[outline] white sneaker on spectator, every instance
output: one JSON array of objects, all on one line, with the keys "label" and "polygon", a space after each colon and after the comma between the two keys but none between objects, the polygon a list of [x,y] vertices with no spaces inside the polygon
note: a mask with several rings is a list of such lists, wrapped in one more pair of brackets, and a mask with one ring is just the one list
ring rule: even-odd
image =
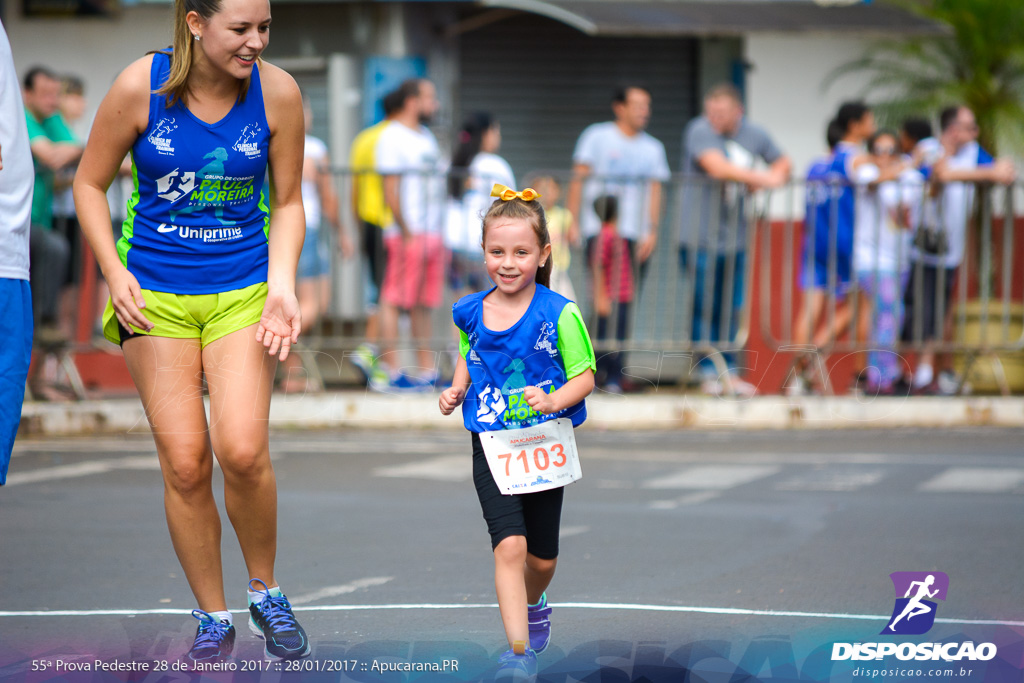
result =
[{"label": "white sneaker on spectator", "polygon": [[724,387],[721,381],[716,378],[708,378],[701,381],[700,385],[700,389],[702,393],[712,396],[720,396],[724,391]]},{"label": "white sneaker on spectator", "polygon": [[794,374],[791,380],[784,388],[785,396],[794,397],[804,396],[809,394],[809,383],[802,375]]},{"label": "white sneaker on spectator", "polygon": [[733,393],[739,397],[748,398],[755,396],[757,392],[757,388],[752,384],[740,378],[734,374],[730,374],[727,379]]},{"label": "white sneaker on spectator", "polygon": [[951,396],[956,394],[960,388],[960,383],[956,375],[949,371],[941,371],[937,377],[936,382],[939,394],[945,396]]},{"label": "white sneaker on spectator", "polygon": [[756,387],[749,383],[732,374],[725,376],[725,381],[717,378],[710,378],[704,379],[701,383],[701,391],[706,394],[713,396],[720,396],[724,394],[733,394],[740,397],[747,398],[754,396],[757,392]]}]

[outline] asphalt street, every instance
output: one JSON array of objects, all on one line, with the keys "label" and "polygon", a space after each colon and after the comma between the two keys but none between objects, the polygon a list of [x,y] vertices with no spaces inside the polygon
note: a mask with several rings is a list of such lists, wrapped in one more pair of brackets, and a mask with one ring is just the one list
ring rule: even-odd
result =
[{"label": "asphalt street", "polygon": [[[984,428],[869,431],[671,432],[606,431],[585,427],[577,432],[584,477],[566,490],[558,572],[548,594],[554,606],[552,647],[540,657],[540,681],[836,681],[877,680],[1022,681],[1024,654],[1024,430]],[[495,656],[506,648],[494,596],[489,542],[471,481],[469,437],[462,432],[342,431],[274,432],[272,442],[280,505],[277,576],[313,643],[312,656],[299,665],[266,664],[260,642],[241,628],[230,671],[204,674],[208,680],[472,681],[493,677]],[[0,499],[0,573],[5,591],[0,610],[0,681],[189,680],[172,667],[195,635],[192,598],[168,539],[162,504],[162,484],[150,436],[134,435],[19,440]],[[902,571],[946,573],[950,586],[926,635],[879,636],[894,610],[895,589],[889,574]],[[987,661],[833,660],[835,642],[993,642],[999,653]],[[244,608],[247,575],[229,523],[223,514],[225,578],[232,610]]]}]

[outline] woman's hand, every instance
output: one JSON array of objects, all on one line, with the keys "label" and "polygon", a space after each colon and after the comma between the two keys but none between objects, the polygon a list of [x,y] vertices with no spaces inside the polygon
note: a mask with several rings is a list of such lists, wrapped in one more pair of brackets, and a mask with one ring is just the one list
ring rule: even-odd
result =
[{"label": "woman's hand", "polygon": [[270,289],[256,333],[256,341],[263,344],[270,355],[275,356],[280,351],[279,359],[283,361],[288,357],[291,345],[296,343],[301,327],[301,313],[294,290]]},{"label": "woman's hand", "polygon": [[112,304],[117,318],[121,325],[131,334],[135,333],[131,326],[150,332],[155,325],[143,315],[142,310],[146,306],[138,280],[125,267],[121,266],[116,271],[105,277],[108,284]]}]

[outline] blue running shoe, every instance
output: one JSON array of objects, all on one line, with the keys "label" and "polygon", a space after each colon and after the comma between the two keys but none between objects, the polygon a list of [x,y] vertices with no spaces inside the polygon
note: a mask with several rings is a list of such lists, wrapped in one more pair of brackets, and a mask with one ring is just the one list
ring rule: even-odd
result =
[{"label": "blue running shoe", "polygon": [[[283,594],[274,595],[261,579],[252,579],[248,585],[251,591],[264,593],[263,600],[249,605],[250,616],[249,625],[251,631],[266,642],[265,652],[268,658],[295,659],[309,655],[311,650],[306,634],[295,618],[289,602]],[[262,589],[255,587],[256,583],[262,584]]]},{"label": "blue running shoe", "polygon": [[537,673],[537,654],[523,641],[516,641],[511,649],[507,651],[499,657],[499,667],[495,677],[495,682],[513,682],[517,683],[535,681]]},{"label": "blue running shoe", "polygon": [[187,661],[197,664],[201,664],[224,661],[233,649],[236,632],[232,624],[218,620],[203,610],[195,609],[191,615],[200,621],[192,648],[186,655]]},{"label": "blue running shoe", "polygon": [[425,379],[401,373],[391,380],[390,388],[399,393],[424,393],[434,391],[434,383]]},{"label": "blue running shoe", "polygon": [[528,605],[528,620],[530,639],[530,647],[538,655],[544,652],[548,646],[551,632],[550,617],[552,609],[546,602],[546,593],[543,593],[537,605]]}]

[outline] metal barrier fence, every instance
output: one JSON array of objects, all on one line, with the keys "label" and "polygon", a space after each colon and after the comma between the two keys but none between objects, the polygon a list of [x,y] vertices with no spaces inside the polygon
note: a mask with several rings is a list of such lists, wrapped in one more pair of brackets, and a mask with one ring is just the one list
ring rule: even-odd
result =
[{"label": "metal barrier fence", "polygon": [[[850,188],[854,206],[852,266],[844,278],[839,231],[841,185],[791,186],[782,191],[784,204],[790,208],[806,197],[808,204],[823,203],[831,210],[817,212],[832,219],[818,226],[811,210],[802,222],[791,215],[782,220],[759,221],[757,241],[762,266],[759,279],[761,318],[761,336],[769,347],[792,352],[847,353],[880,348],[870,297],[889,278],[902,304],[897,309],[899,334],[880,347],[888,353],[952,353],[960,356],[960,385],[978,359],[988,363],[1000,392],[1010,393],[1004,362],[1007,352],[1015,366],[1021,366],[1020,356],[1012,356],[1024,348],[1024,254],[1020,249],[1024,220],[1018,213],[1022,186],[956,183],[940,186],[893,184],[888,212],[878,187]],[[823,286],[817,301],[812,303],[808,276],[823,265]],[[874,246],[874,251],[858,255],[855,250]],[[874,236],[861,233],[867,226],[875,230]],[[863,220],[857,212],[865,213],[875,220]]]},{"label": "metal barrier fence", "polygon": [[[593,271],[594,223],[580,219],[581,237],[557,258],[569,283],[587,321],[599,355],[625,351],[642,368],[655,368],[641,359],[647,354],[657,356],[657,380],[692,378],[703,358],[704,370],[721,376],[737,355],[753,347],[772,352],[857,352],[879,347],[864,311],[867,303],[855,281],[845,293],[843,279],[856,280],[843,239],[838,199],[826,226],[802,218],[808,195],[838,196],[840,188],[794,184],[772,192],[749,192],[746,187],[678,175],[661,184],[614,177],[590,177],[577,186],[567,171],[539,171],[523,176],[519,186],[541,186],[551,222],[567,221],[563,209],[579,195],[580,213],[590,212],[595,197],[606,194],[619,197],[618,231],[630,240],[627,251],[634,282],[632,301],[614,301],[607,313],[604,338],[598,338]],[[898,286],[912,290],[906,336],[883,347],[895,353],[934,351],[965,354],[968,366],[977,357],[993,359],[999,380],[999,353],[1024,350],[1024,328],[1020,321],[1024,291],[1024,255],[1019,248],[1023,218],[1016,214],[1022,187],[959,187],[972,211],[962,216],[963,254],[950,268],[924,268],[919,254],[942,247],[924,243],[920,225],[952,223],[942,191],[921,187],[915,206],[906,206],[905,236],[897,240],[896,262],[914,264]],[[326,314],[302,339],[311,372],[316,372],[316,355],[343,356],[364,340],[366,266],[359,257],[341,259],[335,235],[324,225],[318,234],[330,263],[331,301]],[[447,176],[416,176],[421,205],[406,207],[434,217],[451,245],[460,246],[482,272],[482,252],[471,253],[472,240],[480,234],[478,208],[490,205],[489,197],[469,197],[461,210],[446,197]],[[443,304],[431,312],[432,331],[428,338],[404,339],[399,348],[431,350],[446,373],[455,344],[449,307],[459,295],[446,272]],[[337,168],[333,174],[343,222],[354,241],[361,240],[350,190],[357,173]],[[99,311],[85,291],[80,300],[76,351],[83,351]],[[819,330],[807,325],[809,289],[800,279],[810,271],[821,277]],[[641,259],[648,227],[653,221],[656,244],[647,260]],[[947,243],[945,251],[923,259],[934,263],[953,256]],[[864,276],[879,279],[882,258]],[[91,255],[85,250],[85,272],[95,272]],[[619,272],[614,253],[606,265],[612,273]],[[665,358],[676,358],[676,367],[668,367]],[[877,230],[890,228],[880,219]],[[652,191],[660,201],[652,208]]]},{"label": "metal barrier fence", "polygon": [[[597,315],[592,261],[598,223],[581,218],[579,239],[564,246],[565,254],[555,260],[569,263],[552,288],[572,284],[566,293],[581,306],[599,355],[627,351],[634,357],[640,354],[669,355],[692,365],[705,356],[717,375],[725,372],[728,354],[742,352],[750,332],[750,260],[745,256],[749,237],[743,210],[745,197],[730,190],[734,197],[702,219],[708,224],[703,231],[683,218],[682,208],[692,203],[688,193],[697,186],[680,178],[654,184],[661,199],[659,211],[651,209],[650,182],[612,177],[591,177],[581,183],[579,203],[588,214],[596,197],[611,194],[619,198],[618,230],[629,239],[624,257],[631,260],[634,295],[631,302],[613,301],[606,316]],[[473,208],[455,205],[440,192],[424,189],[432,183],[443,186],[447,178],[417,176],[414,196],[432,198],[433,204],[416,207],[417,214],[439,216],[448,246],[457,248],[449,254],[462,267],[471,259],[483,274],[483,255],[479,245],[480,215],[493,201],[481,191],[467,193],[463,202]],[[557,251],[560,233],[566,230],[564,212],[577,189],[567,171],[536,171],[524,176],[519,185],[540,189]],[[433,336],[429,339],[408,340],[408,345],[440,351],[452,348],[450,306],[460,293],[446,282],[445,301],[433,314]],[[345,216],[355,215],[346,189],[354,177],[348,169],[335,172]],[[318,348],[351,346],[362,340],[330,334],[308,341]],[[700,243],[720,240],[735,245],[709,260]],[[653,222],[657,245],[647,259],[641,259],[644,237]],[[677,380],[693,368],[673,369]],[[613,259],[607,268],[618,274],[620,264]],[[607,334],[601,335],[600,317],[606,317]],[[722,193],[708,185],[706,193]],[[684,254],[679,244],[689,244]]]}]

